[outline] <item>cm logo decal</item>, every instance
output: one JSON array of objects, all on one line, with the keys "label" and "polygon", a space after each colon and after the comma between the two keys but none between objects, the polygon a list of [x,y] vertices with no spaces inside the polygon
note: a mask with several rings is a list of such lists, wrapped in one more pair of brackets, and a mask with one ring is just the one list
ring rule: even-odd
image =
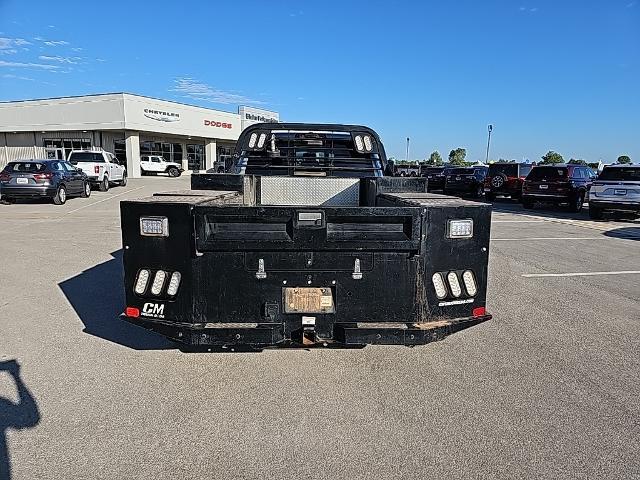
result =
[{"label": "cm logo decal", "polygon": [[149,302],[144,304],[143,308],[141,313],[145,316],[156,318],[164,318],[164,309],[165,305],[163,304],[151,303]]}]

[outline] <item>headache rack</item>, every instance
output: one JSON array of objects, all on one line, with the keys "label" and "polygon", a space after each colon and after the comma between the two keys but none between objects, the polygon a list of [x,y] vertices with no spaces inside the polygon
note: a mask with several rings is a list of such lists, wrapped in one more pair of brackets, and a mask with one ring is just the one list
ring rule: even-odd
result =
[{"label": "headache rack", "polygon": [[235,153],[226,166],[226,171],[230,173],[254,175],[361,177],[383,176],[387,165],[384,149],[377,134],[367,127],[351,125],[289,124],[262,123],[253,125],[243,131],[237,143]]}]

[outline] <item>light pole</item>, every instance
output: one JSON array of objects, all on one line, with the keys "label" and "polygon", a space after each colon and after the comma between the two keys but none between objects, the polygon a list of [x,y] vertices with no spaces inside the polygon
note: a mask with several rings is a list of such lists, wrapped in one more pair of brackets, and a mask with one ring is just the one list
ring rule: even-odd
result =
[{"label": "light pole", "polygon": [[406,139],[406,160],[408,164],[409,158],[409,149],[410,139],[408,136]]},{"label": "light pole", "polygon": [[493,127],[493,126],[494,125],[490,124],[488,126],[488,140],[487,144],[486,157],[485,164],[488,164],[489,155],[490,145],[491,135]]}]

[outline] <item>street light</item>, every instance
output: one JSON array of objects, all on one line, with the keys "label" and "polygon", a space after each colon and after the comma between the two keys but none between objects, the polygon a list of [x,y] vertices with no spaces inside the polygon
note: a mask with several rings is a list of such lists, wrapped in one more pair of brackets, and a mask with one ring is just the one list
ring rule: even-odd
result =
[{"label": "street light", "polygon": [[488,140],[487,144],[486,157],[485,164],[488,164],[489,156],[490,145],[491,135],[493,129],[493,125],[489,123],[488,128]]},{"label": "street light", "polygon": [[408,136],[406,139],[406,159],[407,163],[409,159],[409,147],[410,139]]}]

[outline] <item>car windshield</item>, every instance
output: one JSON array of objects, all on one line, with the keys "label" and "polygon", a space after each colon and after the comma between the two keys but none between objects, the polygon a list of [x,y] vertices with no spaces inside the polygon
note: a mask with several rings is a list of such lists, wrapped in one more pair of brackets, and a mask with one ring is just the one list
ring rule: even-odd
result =
[{"label": "car windshield", "polygon": [[8,164],[5,168],[5,172],[14,172],[35,173],[43,171],[46,169],[46,164],[42,163],[30,162],[13,162]]},{"label": "car windshield", "polygon": [[450,170],[449,169],[449,174],[452,175],[474,175],[474,169],[472,168],[455,168]]},{"label": "car windshield", "polygon": [[495,176],[499,174],[503,174],[507,176],[513,177],[518,176],[518,164],[490,164],[489,169],[488,176]]},{"label": "car windshield", "polygon": [[551,166],[547,167],[539,167],[533,168],[527,177],[527,180],[566,180],[568,175],[568,169],[565,167],[554,167]]},{"label": "car windshield", "polygon": [[602,172],[599,177],[600,180],[625,181],[640,181],[640,167],[613,167],[609,168],[605,168]]},{"label": "car windshield", "polygon": [[72,152],[69,157],[69,162],[74,165],[80,162],[105,163],[104,159],[102,154],[97,152]]}]

